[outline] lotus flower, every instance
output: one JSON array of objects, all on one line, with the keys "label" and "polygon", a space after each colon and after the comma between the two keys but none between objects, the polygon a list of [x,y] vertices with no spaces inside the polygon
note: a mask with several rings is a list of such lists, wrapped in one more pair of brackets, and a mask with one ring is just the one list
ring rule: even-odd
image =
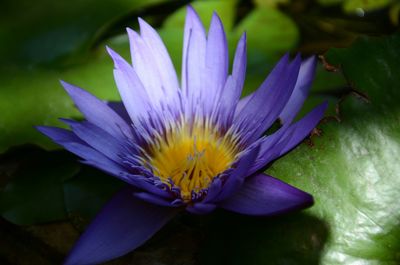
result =
[{"label": "lotus flower", "polygon": [[[83,163],[93,166],[127,183],[127,187],[114,196],[84,232],[66,259],[65,264],[91,264],[103,262],[123,255],[142,245],[181,209],[196,214],[206,214],[218,207],[242,214],[257,216],[271,216],[307,207],[313,204],[313,196],[259,171],[270,162],[286,153],[304,139],[322,118],[326,104],[320,105],[299,121],[293,122],[307,95],[315,72],[316,61],[314,57],[303,60],[297,55],[292,61],[287,54],[280,60],[267,78],[253,94],[240,99],[245,78],[246,64],[246,34],[242,35],[236,49],[231,74],[229,68],[227,41],[223,26],[217,14],[213,14],[208,35],[193,7],[188,7],[184,31],[182,70],[180,85],[166,48],[156,31],[140,18],[140,34],[127,28],[131,47],[132,65],[108,47],[107,49],[115,64],[114,77],[123,102],[110,104],[73,85],[61,82],[65,89],[85,117],[84,121],[63,120],[72,130],[42,126],[37,128],[57,143],[83,159]],[[268,128],[279,119],[283,125],[271,135],[264,135]]]}]

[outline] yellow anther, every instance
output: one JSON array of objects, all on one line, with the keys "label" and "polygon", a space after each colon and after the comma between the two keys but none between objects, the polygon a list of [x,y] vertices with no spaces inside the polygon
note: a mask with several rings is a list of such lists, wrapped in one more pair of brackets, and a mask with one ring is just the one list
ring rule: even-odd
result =
[{"label": "yellow anther", "polygon": [[210,126],[209,121],[203,122],[196,120],[195,124],[191,126],[181,122],[170,128],[173,128],[164,135],[157,136],[147,149],[148,164],[150,164],[154,174],[160,178],[164,183],[169,184],[171,179],[174,184],[180,188],[182,199],[187,202],[190,201],[192,192],[198,192],[208,187],[211,183],[212,179],[230,167],[235,160],[238,152],[235,138],[230,132],[222,136],[217,127]]}]

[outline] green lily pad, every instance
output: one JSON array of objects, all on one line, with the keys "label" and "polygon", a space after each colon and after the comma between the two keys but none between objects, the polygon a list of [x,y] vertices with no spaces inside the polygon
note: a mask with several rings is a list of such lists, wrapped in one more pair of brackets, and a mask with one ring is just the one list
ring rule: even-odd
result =
[{"label": "green lily pad", "polygon": [[296,24],[287,16],[275,8],[269,7],[260,7],[251,12],[238,26],[236,30],[238,35],[245,31],[247,32],[247,37],[249,49],[248,50],[249,56],[251,57],[253,53],[258,53],[261,55],[269,55],[278,52],[282,52],[290,50],[296,45],[299,37],[299,33]]},{"label": "green lily pad", "polygon": [[398,264],[400,260],[399,244],[400,228],[400,207],[398,203],[400,192],[398,188],[400,184],[400,167],[398,161],[400,150],[400,135],[398,102],[400,98],[400,91],[398,87],[400,80],[398,62],[400,58],[399,50],[400,34],[382,39],[360,39],[349,49],[334,49],[328,53],[329,62],[341,66],[350,84],[367,96],[368,102],[364,98],[348,97],[340,104],[341,122],[323,122],[319,127],[322,131],[322,136],[311,138],[312,146],[304,144],[274,163],[267,173],[278,177],[314,195],[317,204],[306,212],[328,224],[330,235],[321,256],[321,264]]},{"label": "green lily pad", "polygon": [[322,136],[313,136],[308,144],[303,144],[282,158],[276,160],[266,173],[277,177],[314,195],[315,205],[304,213],[272,218],[241,217],[224,213],[205,226],[207,231],[200,257],[207,264],[278,264],[399,264],[400,208],[398,202],[400,198],[400,167],[398,161],[400,153],[400,131],[398,102],[400,98],[399,82],[400,34],[386,39],[361,39],[348,49],[334,49],[328,53],[329,63],[341,65],[344,74],[352,87],[366,94],[358,97],[348,96],[340,104],[340,121],[325,120],[320,125]]},{"label": "green lily pad", "polygon": [[387,7],[387,6],[394,1],[390,0],[345,0],[343,4],[343,8],[345,12],[352,13],[363,12],[360,14],[364,15],[364,12],[372,11]]},{"label": "green lily pad", "polygon": [[[103,47],[98,55],[93,55],[89,63],[66,70],[27,70],[8,68],[0,66],[0,109],[2,113],[2,117],[0,121],[0,126],[2,133],[0,140],[0,153],[5,151],[11,146],[29,143],[34,143],[46,148],[54,148],[55,146],[52,142],[37,131],[33,126],[40,125],[48,125],[63,126],[57,119],[63,117],[82,117],[73,105],[73,103],[61,86],[59,80],[64,80],[84,88],[92,92],[101,98],[112,100],[118,100],[119,96],[114,82],[112,72],[113,66]],[[129,47],[125,44],[123,47],[127,53]],[[119,45],[113,45],[114,48]]]},{"label": "green lily pad", "polygon": [[72,178],[65,181],[64,186],[64,194],[66,210],[71,217],[76,216],[83,219],[82,221],[83,225],[90,221],[113,195],[124,186],[124,183],[115,178],[110,176],[95,169],[87,167],[83,167],[80,173]]},{"label": "green lily pad", "polygon": [[10,179],[4,188],[0,192],[0,213],[3,218],[13,223],[22,225],[29,224],[46,222],[65,219],[66,215],[63,192],[63,181],[71,177],[78,172],[79,167],[74,156],[64,151],[59,151],[47,152],[32,146],[27,146],[14,149],[5,154],[1,158],[1,162],[2,176],[8,175]]},{"label": "green lily pad", "polygon": [[221,211],[214,214],[212,219],[207,221],[207,225],[202,228],[205,237],[201,246],[200,259],[202,264],[226,264],[239,265],[243,264],[256,265],[279,264],[319,264],[321,254],[329,235],[329,227],[324,222],[317,218],[303,213],[293,214],[277,218],[258,218],[240,215]]},{"label": "green lily pad", "polygon": [[51,65],[52,67],[84,61],[97,38],[113,21],[133,11],[138,10],[164,2],[166,0],[137,1],[121,0],[113,1],[111,5],[109,1],[90,0],[86,1],[75,0],[69,1],[62,1],[40,0],[35,2],[18,0],[6,0],[2,5],[2,15],[0,19],[0,40],[0,54],[1,60],[9,63],[28,66],[37,65]]}]

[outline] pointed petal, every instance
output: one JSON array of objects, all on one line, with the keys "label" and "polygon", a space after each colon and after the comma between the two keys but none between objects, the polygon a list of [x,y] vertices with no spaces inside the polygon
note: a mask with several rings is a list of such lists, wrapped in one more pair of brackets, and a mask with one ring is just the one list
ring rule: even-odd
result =
[{"label": "pointed petal", "polygon": [[288,58],[284,56],[260,87],[252,96],[248,102],[238,114],[235,118],[234,123],[244,131],[244,141],[249,142],[253,142],[272,125],[288,101],[296,83],[301,61],[300,56],[297,56],[292,63],[288,63]]},{"label": "pointed petal", "polygon": [[203,203],[199,202],[201,203],[196,203],[192,205],[188,205],[186,208],[187,211],[194,214],[202,215],[207,214],[211,212],[216,209],[217,206],[215,204],[207,203]]},{"label": "pointed petal", "polygon": [[191,6],[187,6],[187,13],[185,22],[182,67],[182,82],[181,86],[183,91],[183,95],[191,101],[200,98],[200,93],[205,81],[206,49],[206,37],[205,30],[196,11]]},{"label": "pointed petal", "polygon": [[69,125],[75,134],[77,136],[83,141],[93,148],[106,156],[117,163],[121,163],[121,155],[128,154],[136,150],[129,150],[123,143],[100,128],[86,121],[82,122],[78,122],[62,120]]},{"label": "pointed petal", "polygon": [[247,49],[246,44],[247,40],[246,33],[243,33],[237,45],[233,63],[232,74],[237,83],[238,87],[242,88],[244,84],[246,71],[247,63],[247,58],[246,51]]},{"label": "pointed petal", "polygon": [[216,13],[214,13],[211,20],[210,28],[208,34],[206,48],[206,69],[207,73],[206,84],[202,87],[203,93],[201,94],[208,98],[203,101],[208,111],[212,111],[212,108],[215,100],[218,100],[217,97],[221,92],[225,84],[227,78],[229,65],[228,49],[226,37],[222,23],[220,19]]},{"label": "pointed petal", "polygon": [[171,207],[178,207],[183,205],[183,201],[181,201],[181,204],[174,200],[174,204],[172,204],[171,197],[169,198],[164,198],[160,196],[157,195],[159,194],[153,194],[146,192],[134,192],[133,195],[135,197],[149,203],[162,206]]},{"label": "pointed petal", "polygon": [[236,108],[235,112],[235,116],[237,116],[243,109],[247,104],[252,97],[254,93],[252,93],[240,99]]},{"label": "pointed petal", "polygon": [[59,144],[72,153],[84,159],[84,163],[95,167],[106,172],[123,180],[126,181],[126,178],[121,177],[121,172],[124,172],[125,170],[122,166],[111,160],[101,153],[97,151],[90,147],[72,132],[64,129],[53,127],[41,126],[36,128],[58,144]]},{"label": "pointed petal", "polygon": [[[160,56],[165,53],[160,52],[160,48],[155,46],[154,38],[148,39],[154,34],[151,34],[149,29],[142,20],[139,20],[142,32],[147,36],[147,41],[136,32],[128,28],[127,29],[130,43],[133,68],[137,74],[152,103],[153,107],[159,106],[161,102],[168,101],[176,95],[178,87],[177,80],[173,81],[176,77],[172,64],[166,63],[169,59],[168,55],[166,51],[164,56],[156,58],[156,56]],[[150,47],[148,44],[152,45],[154,47]],[[163,45],[160,39],[162,47]],[[165,63],[167,65],[161,65]]]},{"label": "pointed petal", "polygon": [[289,100],[279,116],[283,123],[287,122],[291,122],[295,117],[301,108],[304,102],[308,95],[308,93],[315,75],[316,65],[317,67],[317,61],[315,55],[302,62],[296,84],[292,94]]},{"label": "pointed petal", "polygon": [[74,133],[68,130],[60,128],[48,126],[37,126],[36,129],[51,139],[58,144],[62,145],[63,143],[70,142],[77,142],[82,143],[84,142],[78,138]]},{"label": "pointed petal", "polygon": [[297,145],[316,127],[319,122],[323,117],[328,104],[329,103],[325,102],[315,108],[302,119],[294,124],[288,131],[288,133],[293,135],[290,140],[281,151],[278,156],[280,156],[284,154],[293,148]]},{"label": "pointed petal", "polygon": [[259,151],[259,147],[258,146],[251,149],[245,154],[241,157],[237,164],[236,168],[228,175],[227,180],[223,184],[219,193],[215,192],[215,191],[205,198],[204,203],[209,203],[223,200],[238,190],[243,183],[245,179],[248,175],[248,173],[257,156]]},{"label": "pointed petal", "polygon": [[124,59],[114,51],[111,48],[107,47],[107,51],[108,51],[115,64],[114,75],[115,80],[121,97],[125,107],[131,118],[134,123],[138,122],[139,118],[145,116],[149,107],[149,98],[142,83],[137,75],[135,71]]},{"label": "pointed petal", "polygon": [[[155,71],[156,70],[163,86],[165,88],[165,92],[168,98],[176,95],[179,85],[175,69],[173,65],[167,50],[162,41],[156,30],[152,28],[149,24],[140,18],[139,19],[140,31],[142,39],[147,45],[150,52],[148,55],[152,57],[148,59],[154,61],[156,67]],[[154,78],[154,72],[151,77]]]},{"label": "pointed petal", "polygon": [[324,103],[318,106],[299,121],[287,128],[283,128],[274,134],[270,136],[266,137],[260,145],[260,151],[258,156],[255,162],[252,166],[250,172],[254,173],[269,163],[273,160],[284,154],[297,145],[315,128],[318,123],[322,118],[327,107],[327,103]]},{"label": "pointed petal", "polygon": [[245,78],[246,68],[246,36],[244,33],[238,43],[234,59],[233,66],[232,75],[228,77],[220,97],[220,111],[221,119],[220,123],[227,127],[231,125],[234,115],[243,87]]},{"label": "pointed petal", "polygon": [[125,174],[126,169],[124,167],[108,158],[103,154],[86,145],[73,142],[68,143],[64,143],[63,145],[65,149],[71,152],[84,159],[82,163],[89,165],[105,172],[113,176],[114,176],[123,181],[130,183],[129,177],[128,179]]},{"label": "pointed petal", "polygon": [[131,129],[125,121],[102,101],[97,98],[88,92],[65,82],[61,80],[61,83],[67,92],[73,100],[78,108],[84,115],[87,120],[95,125],[99,126],[112,135],[121,138],[128,138],[132,139],[132,134]]},{"label": "pointed petal", "polygon": [[225,209],[243,214],[259,216],[271,216],[309,207],[313,204],[313,197],[309,194],[270,176],[263,174],[258,174],[247,179],[240,190],[231,197],[219,204],[219,206]]},{"label": "pointed petal", "polygon": [[156,232],[174,216],[176,211],[171,208],[158,206],[149,204],[134,198],[130,189],[125,189],[120,192],[104,207],[77,242],[65,261],[64,265],[94,264],[101,263],[121,256],[131,251],[140,246],[153,236]]},{"label": "pointed petal", "polygon": [[132,121],[123,103],[121,102],[116,102],[112,101],[114,102],[107,102],[106,104],[116,113],[123,119],[124,119],[127,124],[131,125],[132,123]]}]

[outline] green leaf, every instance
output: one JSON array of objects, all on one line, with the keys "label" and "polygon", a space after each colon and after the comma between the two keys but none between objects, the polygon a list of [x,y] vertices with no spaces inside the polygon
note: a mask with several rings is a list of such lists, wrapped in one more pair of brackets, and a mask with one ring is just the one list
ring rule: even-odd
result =
[{"label": "green leaf", "polygon": [[316,205],[306,212],[327,223],[330,231],[329,237],[321,257],[321,264],[349,264],[353,263],[380,264],[398,264],[400,260],[398,252],[400,231],[398,224],[400,219],[400,192],[398,188],[400,184],[400,167],[398,161],[400,153],[400,133],[398,104],[400,97],[398,86],[400,82],[399,52],[400,34],[382,39],[361,39],[348,49],[334,49],[328,53],[329,63],[341,65],[345,75],[354,88],[368,96],[370,102],[351,96],[346,98],[340,106],[341,122],[327,122],[321,124],[322,136],[311,137],[312,145],[302,145],[286,156],[275,162],[267,172],[315,195]]},{"label": "green leaf", "polygon": [[66,210],[70,216],[77,216],[84,219],[83,222],[85,223],[91,220],[112,196],[120,189],[124,186],[123,182],[111,176],[101,172],[98,170],[87,167],[83,167],[80,173],[72,178],[65,181],[64,186],[64,191]]},{"label": "green leaf", "polygon": [[153,0],[149,1],[139,0],[134,1],[126,0],[117,0],[112,2],[101,0],[82,0],[62,1],[40,0],[34,2],[19,0],[6,0],[2,5],[2,15],[0,19],[0,40],[0,58],[5,61],[22,65],[52,64],[53,68],[56,65],[80,62],[84,61],[90,49],[100,34],[116,20],[135,10],[154,5],[166,0]]},{"label": "green leaf", "polygon": [[72,155],[64,151],[60,151],[46,152],[36,147],[28,146],[12,149],[1,157],[1,163],[2,175],[8,175],[10,180],[0,193],[0,213],[4,218],[13,223],[22,225],[46,222],[65,219],[66,215],[64,203],[63,186],[63,181],[73,176],[79,169],[79,165],[75,162],[76,158]]},{"label": "green leaf", "polygon": [[[111,4],[107,1],[56,1],[41,0],[34,2],[20,1],[6,1],[2,7],[4,14],[0,19],[0,61],[0,109],[2,116],[0,123],[2,134],[0,138],[0,154],[12,146],[28,143],[33,143],[46,148],[55,148],[54,144],[34,129],[34,125],[47,125],[64,126],[56,120],[61,117],[68,118],[81,116],[59,84],[60,79],[73,83],[90,91],[99,97],[110,100],[118,100],[119,96],[113,80],[113,65],[106,53],[103,42],[98,49],[93,47],[100,35],[104,34],[115,21],[131,12],[163,2],[163,0],[137,1],[117,0]],[[130,49],[124,36],[122,48],[117,50],[126,56]],[[108,41],[113,47],[117,47],[121,40],[115,37],[114,41]],[[22,13],[21,10],[30,10]]]},{"label": "green leaf", "polygon": [[[87,64],[75,67],[69,70],[25,70],[2,67],[0,65],[0,109],[2,113],[2,117],[0,121],[0,126],[2,130],[2,137],[0,137],[0,152],[4,152],[10,146],[28,143],[34,143],[47,148],[54,148],[55,146],[52,142],[37,131],[33,126],[40,125],[50,125],[63,126],[57,119],[62,117],[64,118],[81,117],[78,111],[74,108],[73,103],[61,86],[59,82],[60,79],[64,80],[84,88],[101,98],[112,100],[118,100],[119,96],[113,78],[112,72],[113,66],[103,47],[97,56],[92,56],[92,60]],[[128,45],[124,45],[125,51],[129,49]],[[112,45],[114,48],[118,45]]]},{"label": "green leaf", "polygon": [[[274,162],[266,172],[314,195],[316,205],[302,213],[272,218],[242,217],[225,213],[220,214],[202,228],[205,232],[204,244],[199,253],[203,264],[247,264],[251,265],[280,264],[399,264],[400,206],[398,202],[400,198],[400,165],[398,161],[400,154],[400,131],[398,103],[400,99],[399,53],[400,33],[395,36],[382,39],[361,39],[348,49],[334,49],[327,54],[330,63],[340,65],[350,84],[359,91],[358,96],[347,96],[340,104],[340,114],[341,122],[326,120],[319,125],[323,136],[313,136],[307,144],[303,144],[282,158]],[[317,83],[317,91],[323,91],[323,86]],[[326,83],[324,87],[329,91],[331,84]],[[361,92],[369,96],[369,103]]]},{"label": "green leaf", "polygon": [[362,15],[364,15],[364,12],[372,11],[376,10],[381,9],[388,6],[391,2],[394,2],[391,0],[346,0],[343,4],[343,8],[345,12],[351,13],[358,12],[362,12]]},{"label": "green leaf", "polygon": [[259,56],[264,56],[274,54],[277,52],[284,52],[292,49],[297,43],[299,37],[299,33],[296,24],[288,17],[277,9],[270,7],[260,7],[251,12],[238,26],[236,30],[237,34],[241,35],[245,30],[247,34],[248,46],[248,52],[249,56],[257,56],[254,54],[259,54]]},{"label": "green leaf", "polygon": [[325,223],[317,218],[306,214],[294,214],[276,218],[258,218],[240,215],[220,211],[215,213],[212,219],[207,221],[207,225],[202,227],[204,240],[201,249],[200,256],[201,264],[213,265],[220,264],[240,265],[244,264],[253,265],[282,264],[319,264],[319,259],[325,243],[329,234],[329,229]]},{"label": "green leaf", "polygon": [[[221,19],[223,23],[225,30],[230,31],[233,27],[235,16],[235,10],[236,0],[230,1],[217,1],[214,0],[210,1],[195,1],[191,4],[198,14],[202,21],[204,26],[207,28],[209,27],[214,10]],[[177,28],[183,30],[185,20],[186,12],[186,7],[182,7],[170,16],[168,18],[163,24],[164,28]]]},{"label": "green leaf", "polygon": [[[198,13],[205,27],[208,28],[212,14],[211,10],[215,10],[220,17],[224,25],[226,31],[231,61],[232,60],[237,43],[243,33],[247,32],[247,49],[248,63],[247,76],[244,93],[245,95],[256,89],[263,81],[281,54],[295,47],[298,41],[299,33],[296,25],[289,17],[275,8],[270,6],[262,6],[255,9],[236,25],[235,7],[236,1],[194,1],[192,4]],[[181,8],[167,19],[159,31],[167,47],[179,75],[180,72],[182,48],[182,43],[185,14],[185,8]]]}]

